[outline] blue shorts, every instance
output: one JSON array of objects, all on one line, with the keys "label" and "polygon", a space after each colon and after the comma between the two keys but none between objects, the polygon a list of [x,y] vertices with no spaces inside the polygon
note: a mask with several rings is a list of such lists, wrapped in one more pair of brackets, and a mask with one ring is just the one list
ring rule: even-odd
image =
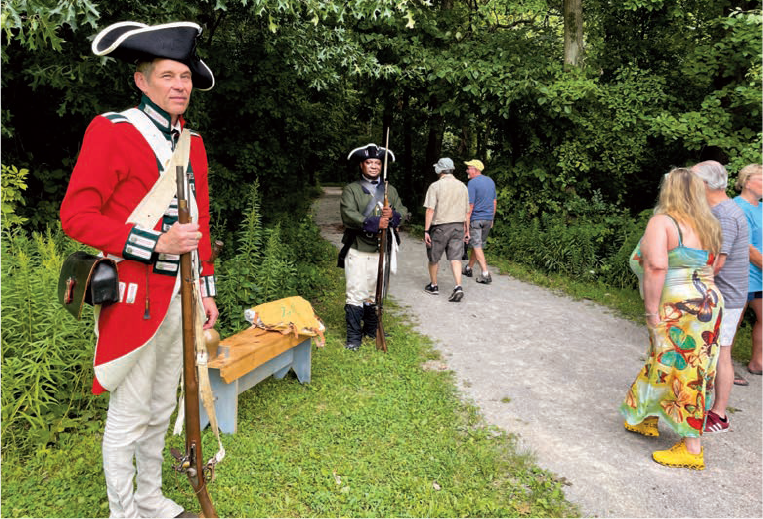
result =
[{"label": "blue shorts", "polygon": [[763,298],[763,291],[758,291],[754,292],[748,292],[748,294],[747,301],[750,302],[754,300],[755,299],[759,299]]}]

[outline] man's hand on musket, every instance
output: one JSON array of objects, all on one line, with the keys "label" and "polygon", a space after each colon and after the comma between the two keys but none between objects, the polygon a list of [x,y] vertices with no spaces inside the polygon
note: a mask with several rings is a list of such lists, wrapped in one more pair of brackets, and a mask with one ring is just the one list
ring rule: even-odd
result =
[{"label": "man's hand on musket", "polygon": [[202,302],[205,312],[206,317],[207,319],[202,329],[208,329],[213,328],[219,315],[215,300],[213,297],[202,297]]},{"label": "man's hand on musket", "polygon": [[390,206],[382,208],[381,217],[379,223],[379,228],[384,229],[388,228],[389,224],[389,220],[393,217],[393,212]]},{"label": "man's hand on musket", "polygon": [[178,254],[183,254],[197,249],[202,234],[199,230],[199,224],[193,223],[181,224],[177,222],[170,227],[167,232],[162,234],[157,242],[155,252],[161,253]]}]

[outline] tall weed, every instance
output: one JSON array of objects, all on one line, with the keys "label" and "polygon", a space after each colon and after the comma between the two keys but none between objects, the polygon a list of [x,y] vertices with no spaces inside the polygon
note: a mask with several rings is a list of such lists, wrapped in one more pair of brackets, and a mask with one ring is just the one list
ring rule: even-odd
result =
[{"label": "tall weed", "polygon": [[59,435],[68,429],[98,428],[106,400],[93,397],[90,392],[94,338],[92,312],[84,311],[82,321],[77,322],[58,303],[56,294],[59,271],[64,258],[79,247],[65,236],[59,227],[30,235],[18,228],[3,234],[1,253],[2,287],[2,447],[6,448],[11,445],[20,451],[27,452],[34,447],[56,442]]},{"label": "tall weed", "polygon": [[271,229],[264,229],[262,224],[261,205],[261,195],[259,191],[259,184],[255,181],[249,189],[249,203],[236,235],[236,255],[231,258],[220,260],[216,270],[218,279],[218,296],[216,301],[220,313],[219,330],[222,336],[236,332],[247,326],[244,316],[244,310],[261,303],[295,294],[297,286],[296,277],[296,269],[291,248],[282,240],[280,223]]}]

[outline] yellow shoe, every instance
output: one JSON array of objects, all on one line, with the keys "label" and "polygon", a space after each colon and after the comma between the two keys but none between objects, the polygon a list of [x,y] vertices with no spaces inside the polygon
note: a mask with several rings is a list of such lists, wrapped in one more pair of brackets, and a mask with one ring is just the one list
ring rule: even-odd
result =
[{"label": "yellow shoe", "polygon": [[626,430],[650,437],[655,437],[659,436],[659,431],[657,425],[658,421],[658,417],[652,416],[646,418],[640,423],[636,425],[631,425],[624,421],[624,426]]},{"label": "yellow shoe", "polygon": [[696,454],[690,453],[687,449],[683,439],[668,450],[653,452],[653,458],[656,462],[666,466],[688,468],[696,470],[704,470],[705,466],[704,461],[704,448],[701,448],[700,453]]}]

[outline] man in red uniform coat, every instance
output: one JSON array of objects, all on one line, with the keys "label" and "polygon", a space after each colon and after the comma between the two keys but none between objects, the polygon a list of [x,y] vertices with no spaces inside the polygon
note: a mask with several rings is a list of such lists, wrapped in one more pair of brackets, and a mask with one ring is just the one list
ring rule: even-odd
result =
[{"label": "man in red uniform coat", "polygon": [[[169,159],[186,124],[183,118],[193,88],[208,90],[215,84],[212,73],[195,54],[195,45],[202,28],[191,22],[181,22],[152,26],[131,22],[120,22],[105,29],[93,40],[93,52],[137,63],[134,82],[143,95],[138,107],[121,113],[108,113],[96,117],[89,126],[61,208],[62,229],[75,240],[98,249],[117,262],[120,286],[120,300],[97,310],[94,393],[111,391],[103,441],[103,463],[111,517],[171,517],[194,516],[161,493],[162,453],[170,417],[175,408],[178,383],[182,367],[182,329],[179,287],[179,254],[193,252],[200,275],[200,287],[206,318],[205,329],[213,326],[218,316],[209,231],[209,199],[206,152],[201,137],[191,131],[189,156],[187,162],[193,223],[178,224],[176,188],[163,197],[153,193],[157,180],[171,169]],[[152,217],[144,212],[142,203],[157,199],[166,200]],[[133,486],[137,466],[137,488]]]}]

